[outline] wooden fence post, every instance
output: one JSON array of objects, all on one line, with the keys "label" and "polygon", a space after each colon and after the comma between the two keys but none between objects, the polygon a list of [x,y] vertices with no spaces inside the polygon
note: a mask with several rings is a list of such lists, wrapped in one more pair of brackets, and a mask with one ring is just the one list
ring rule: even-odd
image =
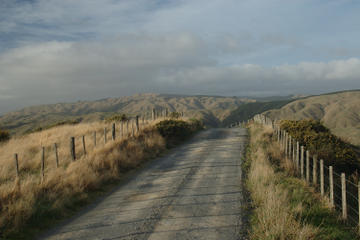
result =
[{"label": "wooden fence post", "polygon": [[19,178],[19,165],[18,158],[18,154],[15,153],[14,155],[15,163],[16,177],[17,178]]},{"label": "wooden fence post", "polygon": [[346,182],[345,173],[341,173],[341,181],[342,197],[342,216],[343,220],[346,220],[347,218],[347,208],[346,191]]},{"label": "wooden fence post", "polygon": [[114,122],[112,125],[112,140],[115,141],[116,137],[116,127]]},{"label": "wooden fence post", "polygon": [[[136,119],[136,130],[138,134],[140,130],[139,125],[139,117],[137,114]],[[167,116],[167,113],[166,114]]]},{"label": "wooden fence post", "polygon": [[95,130],[93,135],[94,139],[94,146],[95,148],[97,143],[96,140],[97,142],[96,137],[96,132]]},{"label": "wooden fence post", "polygon": [[108,143],[107,142],[107,130],[105,126],[104,131],[104,144]]},{"label": "wooden fence post", "polygon": [[122,140],[124,137],[124,121],[121,121],[120,129],[120,133]]},{"label": "wooden fence post", "polygon": [[156,111],[154,107],[152,110],[152,119],[153,121],[156,120]]},{"label": "wooden fence post", "polygon": [[134,124],[134,120],[132,121],[131,122],[132,136],[133,138],[135,135],[135,129]]},{"label": "wooden fence post", "polygon": [[59,166],[59,162],[58,153],[57,145],[58,144],[54,143],[54,148],[55,156],[56,164],[56,168],[60,167]]},{"label": "wooden fence post", "polygon": [[358,183],[358,227],[360,231],[360,180]]},{"label": "wooden fence post", "polygon": [[306,182],[309,183],[310,181],[310,153],[308,149],[306,152]]},{"label": "wooden fence post", "polygon": [[299,172],[299,161],[300,149],[300,145],[298,140],[296,143],[297,147],[296,152],[296,166]]},{"label": "wooden fence post", "polygon": [[75,139],[76,138],[72,137],[70,139],[70,150],[72,161],[75,161],[76,159],[75,144]]},{"label": "wooden fence post", "polygon": [[313,158],[313,184],[316,185],[317,183],[317,155],[314,155]]},{"label": "wooden fence post", "polygon": [[289,135],[289,139],[288,150],[288,154],[289,160],[291,158],[292,148],[292,137],[293,136]]},{"label": "wooden fence post", "polygon": [[292,152],[292,158],[293,164],[296,168],[296,161],[295,152],[296,152],[295,148],[296,146],[295,139],[293,139]]},{"label": "wooden fence post", "polygon": [[289,133],[285,132],[285,156],[287,159],[288,147],[288,134]]},{"label": "wooden fence post", "polygon": [[301,178],[304,178],[304,146],[301,146],[301,151],[300,166]]},{"label": "wooden fence post", "polygon": [[321,196],[324,196],[324,162],[321,158],[320,163],[320,190]]},{"label": "wooden fence post", "polygon": [[85,136],[84,134],[82,137],[82,138],[83,152],[85,156],[87,154],[86,149]]},{"label": "wooden fence post", "polygon": [[126,124],[127,132],[126,130],[126,135],[129,136],[129,131],[130,133],[129,128],[129,120],[127,120]]},{"label": "wooden fence post", "polygon": [[329,177],[330,193],[330,203],[331,207],[332,207],[336,206],[334,204],[334,189],[333,174],[333,167],[331,166],[329,166]]},{"label": "wooden fence post", "polygon": [[45,173],[44,175],[45,168],[45,147],[42,147],[42,151],[41,164],[41,178],[43,182],[44,179]]}]

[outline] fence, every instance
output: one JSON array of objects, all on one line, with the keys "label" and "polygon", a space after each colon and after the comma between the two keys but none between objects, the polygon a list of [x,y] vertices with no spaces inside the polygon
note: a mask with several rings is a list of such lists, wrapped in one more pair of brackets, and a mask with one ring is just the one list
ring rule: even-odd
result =
[{"label": "fence", "polygon": [[310,153],[310,151],[306,150],[306,146],[300,146],[299,142],[294,139],[291,135],[284,130],[280,128],[280,126],[270,119],[263,115],[256,115],[253,119],[255,123],[271,126],[274,131],[274,134],[276,139],[280,145],[280,150],[284,153],[286,160],[290,162],[296,171],[295,176],[305,180],[307,184],[313,186],[330,205],[332,207],[337,211],[341,213],[342,220],[354,227],[360,228],[360,182],[356,183],[350,181],[344,173],[337,172],[332,166],[328,166],[325,164],[323,159],[318,159],[316,153]]},{"label": "fence", "polygon": [[[114,141],[120,139],[124,139],[138,135],[141,131],[154,122],[160,119],[166,119],[171,114],[168,109],[162,109],[159,111],[154,109],[149,113],[143,114],[142,117],[138,116],[126,119],[117,123],[114,122],[106,125],[101,131],[95,130],[89,135],[71,136],[68,144],[59,142],[55,143],[51,146],[40,146],[35,151],[40,151],[40,156],[39,160],[40,164],[40,169],[38,169],[41,180],[44,180],[46,174],[46,170],[49,170],[50,166],[54,164],[57,169],[63,164],[64,167],[65,162],[75,161],[88,154],[90,148],[101,147],[105,146],[110,141]],[[18,183],[21,179],[22,174],[21,167],[22,161],[26,157],[14,152],[14,173],[13,177],[2,176],[1,182],[6,182],[15,179]],[[59,155],[59,150],[61,149],[67,153],[65,154]],[[182,111],[179,115],[183,118],[184,114]],[[24,174],[29,171],[29,169],[25,169]],[[50,160],[54,162],[50,164]]]}]

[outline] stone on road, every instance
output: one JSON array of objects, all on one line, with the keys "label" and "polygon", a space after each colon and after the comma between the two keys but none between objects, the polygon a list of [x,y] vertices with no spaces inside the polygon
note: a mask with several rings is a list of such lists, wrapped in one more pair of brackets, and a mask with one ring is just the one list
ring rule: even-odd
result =
[{"label": "stone on road", "polygon": [[200,133],[191,141],[172,151],[169,155],[152,161],[112,193],[90,209],[84,211],[66,223],[47,233],[42,239],[79,239],[83,240],[98,239],[203,239],[241,239],[244,231],[242,206],[243,202],[241,160],[246,140],[246,130],[238,128],[232,129],[211,129]]}]

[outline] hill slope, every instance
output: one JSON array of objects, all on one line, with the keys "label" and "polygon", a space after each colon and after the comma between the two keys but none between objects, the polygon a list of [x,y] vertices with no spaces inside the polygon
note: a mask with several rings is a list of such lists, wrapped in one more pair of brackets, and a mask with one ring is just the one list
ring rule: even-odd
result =
[{"label": "hill slope", "polygon": [[240,121],[240,122],[249,120],[250,119],[255,116],[255,115],[271,109],[278,109],[292,101],[292,100],[287,99],[289,100],[274,101],[264,102],[256,102],[246,103],[241,105],[236,109],[230,113],[230,115],[226,117],[223,121],[223,126],[227,126],[231,124],[232,123]]},{"label": "hill slope", "polygon": [[174,95],[152,94],[138,94],[129,97],[111,98],[94,101],[85,101],[73,103],[63,103],[30,107],[14,112],[12,112],[0,117],[0,126],[11,131],[11,133],[21,134],[35,129],[41,127],[45,127],[63,121],[77,119],[83,121],[91,121],[100,120],[115,113],[123,113],[131,115],[140,114],[149,114],[153,108],[162,109],[167,108],[171,111],[185,112],[188,117],[202,118],[205,124],[211,126],[217,126],[234,110],[243,103],[254,101],[246,98],[210,96],[186,96]]},{"label": "hill slope", "polygon": [[265,112],[266,115],[274,119],[287,119],[292,120],[309,119],[313,119],[322,121],[326,127],[330,128],[334,134],[356,145],[360,146],[360,90],[355,91],[349,91],[310,97],[292,102],[277,110],[272,110]]}]

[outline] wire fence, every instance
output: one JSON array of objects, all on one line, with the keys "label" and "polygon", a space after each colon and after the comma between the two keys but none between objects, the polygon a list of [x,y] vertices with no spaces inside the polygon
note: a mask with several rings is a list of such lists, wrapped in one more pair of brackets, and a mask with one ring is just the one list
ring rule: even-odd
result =
[{"label": "wire fence", "polygon": [[[0,178],[0,182],[3,183],[14,181],[18,182],[29,174],[29,157],[38,159],[39,163],[36,168],[31,171],[32,173],[44,178],[47,172],[54,168],[65,167],[72,161],[80,159],[96,148],[103,147],[109,142],[117,140],[124,140],[139,135],[143,130],[157,121],[165,119],[173,115],[168,109],[154,109],[150,112],[147,112],[140,116],[129,117],[116,121],[101,124],[95,129],[84,131],[84,134],[80,135],[72,135],[67,143],[64,139],[50,144],[43,144],[38,147],[24,150],[19,145],[18,152],[13,153],[14,164],[9,174],[3,174]],[[178,117],[183,117],[185,113],[181,112],[176,115]],[[9,167],[2,165],[1,167],[2,168]],[[0,156],[2,158],[10,156]]]},{"label": "wire fence", "polygon": [[355,182],[343,173],[337,171],[333,167],[328,165],[321,159],[317,159],[316,153],[311,154],[310,152],[306,150],[306,146],[299,146],[299,142],[295,141],[286,131],[282,129],[271,120],[263,115],[257,115],[253,118],[254,122],[273,127],[275,137],[279,143],[281,151],[284,153],[287,161],[291,162],[296,170],[295,176],[304,179],[308,185],[312,186],[316,191],[320,193],[325,200],[329,202],[330,206],[340,213],[341,219],[355,229],[359,229],[360,223],[360,184]]}]

